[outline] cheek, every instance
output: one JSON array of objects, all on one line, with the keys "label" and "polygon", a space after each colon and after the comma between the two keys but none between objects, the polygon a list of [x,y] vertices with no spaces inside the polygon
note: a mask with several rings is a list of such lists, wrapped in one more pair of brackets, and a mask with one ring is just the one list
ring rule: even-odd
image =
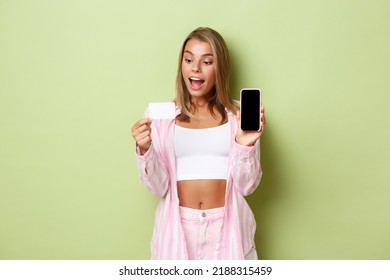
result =
[{"label": "cheek", "polygon": [[183,64],[181,68],[181,72],[182,78],[186,83],[188,79],[186,78],[188,75],[188,68],[187,70],[186,65]]},{"label": "cheek", "polygon": [[215,83],[216,79],[216,75],[215,70],[211,70],[213,71],[210,71],[209,75],[209,79]]},{"label": "cheek", "polygon": [[188,71],[189,67],[189,64],[187,63],[183,60],[182,59],[181,68],[182,72],[185,73],[183,72]]},{"label": "cheek", "polygon": [[216,76],[216,70],[214,65],[212,69],[211,68],[211,73],[210,73],[213,77],[215,80]]}]

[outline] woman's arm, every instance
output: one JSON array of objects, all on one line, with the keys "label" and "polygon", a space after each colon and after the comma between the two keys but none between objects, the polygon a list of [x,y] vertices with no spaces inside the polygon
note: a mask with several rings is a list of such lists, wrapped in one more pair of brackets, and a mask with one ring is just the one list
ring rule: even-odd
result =
[{"label": "woman's arm", "polygon": [[235,142],[233,147],[231,173],[233,180],[233,185],[242,195],[246,196],[254,192],[260,182],[262,175],[262,171],[260,161],[260,140],[257,140],[254,146],[243,146]]},{"label": "woman's arm", "polygon": [[[145,117],[134,124],[132,128],[132,134],[136,143],[136,153],[137,165],[141,182],[149,191],[158,196],[162,197],[165,195],[169,185],[169,175],[166,167],[164,163],[152,142],[153,137],[156,138],[156,132],[157,128],[152,123],[151,119]],[[148,116],[148,110],[146,110],[143,116]]]},{"label": "woman's arm", "polygon": [[236,117],[237,121],[237,128],[235,140],[233,148],[232,159],[231,173],[233,177],[233,185],[245,196],[251,194],[257,187],[260,182],[262,175],[262,171],[260,161],[260,137],[264,131],[265,125],[265,117],[264,108],[262,105],[261,110],[261,129],[258,131],[242,131],[240,125],[240,111],[237,111]]},{"label": "woman's arm", "polygon": [[157,153],[154,148],[153,144],[151,144],[148,150],[142,155],[139,146],[137,146],[136,151],[136,157],[138,170],[141,182],[148,190],[159,197],[163,197],[166,193],[168,189],[169,183],[169,176],[167,170],[163,161],[158,157]]}]

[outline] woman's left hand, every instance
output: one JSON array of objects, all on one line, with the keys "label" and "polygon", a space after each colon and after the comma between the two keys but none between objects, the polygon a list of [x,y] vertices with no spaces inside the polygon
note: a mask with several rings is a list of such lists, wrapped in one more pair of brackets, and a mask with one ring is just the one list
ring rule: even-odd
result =
[{"label": "woman's left hand", "polygon": [[241,115],[239,110],[237,111],[236,116],[238,128],[236,134],[236,142],[241,145],[246,146],[252,146],[256,143],[257,139],[261,136],[264,131],[266,121],[265,118],[264,106],[262,104],[261,109],[261,129],[258,131],[242,131],[241,128]]}]

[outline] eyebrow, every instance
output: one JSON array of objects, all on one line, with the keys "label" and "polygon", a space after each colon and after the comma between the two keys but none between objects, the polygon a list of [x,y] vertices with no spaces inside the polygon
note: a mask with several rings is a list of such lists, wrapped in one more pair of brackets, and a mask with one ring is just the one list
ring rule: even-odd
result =
[{"label": "eyebrow", "polygon": [[[209,56],[213,56],[213,54],[211,53],[205,53],[207,54],[203,54],[202,57]],[[194,55],[191,51],[185,50],[184,53],[188,53],[192,55]]]}]

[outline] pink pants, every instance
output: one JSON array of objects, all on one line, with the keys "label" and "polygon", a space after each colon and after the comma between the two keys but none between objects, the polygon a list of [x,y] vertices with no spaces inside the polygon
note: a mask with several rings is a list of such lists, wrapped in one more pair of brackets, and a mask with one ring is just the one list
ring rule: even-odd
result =
[{"label": "pink pants", "polygon": [[[180,210],[182,226],[184,231],[188,255],[189,260],[207,260],[216,259],[217,246],[220,239],[224,213],[224,207],[202,210],[183,207],[180,206]],[[258,258],[257,253],[254,247],[245,257],[246,260],[257,260]]]},{"label": "pink pants", "polygon": [[202,210],[183,207],[180,207],[181,220],[185,236],[187,246],[188,256],[189,260],[206,260],[215,259],[217,250],[216,249],[221,235],[221,231],[224,213],[224,207]]}]

